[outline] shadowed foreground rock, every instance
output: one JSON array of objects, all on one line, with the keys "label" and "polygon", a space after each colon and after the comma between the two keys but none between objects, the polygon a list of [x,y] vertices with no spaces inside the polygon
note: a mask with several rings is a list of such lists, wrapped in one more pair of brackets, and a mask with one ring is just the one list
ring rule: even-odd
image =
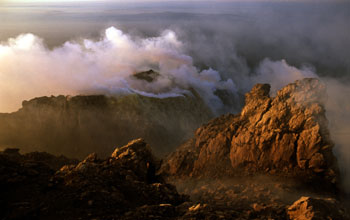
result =
[{"label": "shadowed foreground rock", "polygon": [[325,183],[333,185],[338,182],[338,168],[336,160],[332,152],[333,144],[329,136],[323,103],[326,96],[326,87],[317,79],[304,79],[290,84],[278,91],[275,97],[269,97],[270,88],[269,84],[257,84],[246,96],[245,105],[241,113],[237,115],[225,115],[215,119],[195,131],[195,137],[187,142],[174,153],[169,156],[161,171],[171,176],[213,177],[245,175],[255,173],[266,173],[297,177],[306,181],[312,182],[321,185]]},{"label": "shadowed foreground rock", "polygon": [[[0,215],[0,219],[119,219],[123,218],[130,219],[136,219],[142,216],[139,209],[146,210],[149,215],[161,215],[165,218],[176,217],[176,207],[185,201],[186,197],[178,194],[175,187],[164,182],[161,177],[155,175],[155,171],[159,164],[152,154],[149,146],[143,140],[139,139],[131,142],[127,145],[118,149],[106,160],[97,159],[96,154],[92,154],[78,164],[74,163],[66,165],[57,171],[47,163],[35,158],[29,158],[27,154],[14,156],[7,151],[0,153],[1,203],[2,211]],[[54,156],[43,154],[49,158]]]},{"label": "shadowed foreground rock", "polygon": [[[8,149],[0,153],[0,204],[3,210],[0,214],[0,219],[73,219],[121,219],[128,220],[141,219],[266,219],[287,219],[289,215],[293,219],[304,219],[299,216],[322,216],[337,216],[332,219],[348,219],[339,202],[334,199],[327,199],[332,203],[325,203],[320,206],[315,206],[313,201],[309,202],[314,208],[302,205],[298,201],[287,210],[287,205],[292,204],[300,192],[295,191],[291,183],[283,185],[265,177],[259,177],[255,179],[237,180],[232,179],[208,181],[181,182],[180,190],[191,195],[191,200],[186,196],[178,194],[174,186],[166,183],[161,176],[156,175],[155,171],[159,168],[159,162],[152,154],[149,146],[141,139],[137,139],[115,150],[110,157],[104,160],[99,159],[95,153],[91,154],[82,161],[70,160],[62,156],[56,157],[46,153],[19,154],[17,149]],[[328,215],[318,214],[319,207],[325,208]],[[58,169],[61,164],[67,164]],[[339,213],[334,215],[328,213]]]}]

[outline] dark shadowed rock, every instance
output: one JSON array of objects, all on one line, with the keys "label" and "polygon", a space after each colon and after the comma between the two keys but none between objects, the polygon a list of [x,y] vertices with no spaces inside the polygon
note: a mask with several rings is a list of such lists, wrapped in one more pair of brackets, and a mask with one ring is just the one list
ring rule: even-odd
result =
[{"label": "dark shadowed rock", "polygon": [[140,80],[144,80],[148,82],[152,82],[156,80],[160,75],[159,73],[154,71],[155,70],[150,69],[150,70],[137,73],[132,76],[135,77],[135,78]]},{"label": "dark shadowed rock", "polygon": [[56,170],[60,168],[65,165],[74,164],[78,163],[78,160],[74,159],[70,159],[62,155],[60,156],[55,156],[45,152],[32,152],[24,154],[23,155],[18,152],[21,151],[17,148],[6,148],[4,151],[0,152],[0,156],[6,159],[3,160],[8,160],[22,163],[22,165],[24,164],[28,164],[32,163],[35,164],[39,163],[44,165],[48,167],[53,170]]},{"label": "dark shadowed rock", "polygon": [[286,175],[301,178],[305,181],[312,181],[316,179],[332,184],[337,183],[338,171],[336,159],[332,153],[333,143],[330,138],[327,126],[327,120],[325,116],[324,103],[326,95],[326,87],[317,79],[303,79],[290,84],[278,91],[275,97],[269,97],[270,86],[266,84],[257,84],[246,96],[245,105],[240,115],[224,115],[211,121],[197,130],[194,139],[189,141],[168,157],[162,168],[162,172],[172,176],[195,176],[199,177],[210,176],[223,176],[253,173],[257,172]]},{"label": "dark shadowed rock", "polygon": [[144,139],[137,139],[130,142],[126,145],[120,148],[115,149],[115,150],[110,157],[115,158],[118,162],[123,164],[123,166],[127,167],[135,172],[136,176],[140,179],[147,182],[151,183],[156,182],[161,180],[156,175],[156,169],[159,169],[160,165],[160,161],[156,160],[152,153],[152,150],[149,145],[145,143]]},{"label": "dark shadowed rock", "polygon": [[[186,196],[179,195],[175,187],[167,183],[160,177],[155,175],[155,170],[160,164],[153,155],[149,146],[141,139],[137,139],[120,148],[116,149],[108,159],[99,159],[95,153],[89,155],[79,163],[73,163],[64,166],[58,170],[42,162],[42,157],[21,155],[14,156],[6,153],[0,153],[0,203],[4,211],[0,213],[0,219],[113,219],[130,218],[130,213],[145,213],[149,215],[159,215],[163,218],[176,217],[175,208],[188,199]],[[59,161],[59,158],[49,155],[48,159]],[[133,219],[141,217],[133,215]]]},{"label": "dark shadowed rock", "polygon": [[21,149],[15,148],[7,148],[2,152],[5,154],[15,155],[19,155],[19,150]]}]

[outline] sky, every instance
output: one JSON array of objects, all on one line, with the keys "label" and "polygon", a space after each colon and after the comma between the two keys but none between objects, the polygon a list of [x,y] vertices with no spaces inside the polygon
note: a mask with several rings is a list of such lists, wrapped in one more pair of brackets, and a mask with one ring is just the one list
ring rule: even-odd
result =
[{"label": "sky", "polygon": [[[200,0],[186,0],[188,1],[169,0],[163,1],[165,0],[132,0],[130,1],[122,0],[75,0],[0,0],[0,4],[2,2],[9,2],[14,3],[18,2],[22,3],[41,2],[45,3],[56,2],[120,2],[124,3],[141,2],[204,2],[206,1]],[[258,1],[262,2],[267,1],[272,1],[279,2],[277,1],[288,2],[296,1],[299,2],[305,2],[309,1],[313,2],[328,1],[336,2],[337,0],[211,0],[206,2],[236,2],[242,1],[244,2],[253,1]],[[339,0],[337,1],[348,1],[346,0]]]}]

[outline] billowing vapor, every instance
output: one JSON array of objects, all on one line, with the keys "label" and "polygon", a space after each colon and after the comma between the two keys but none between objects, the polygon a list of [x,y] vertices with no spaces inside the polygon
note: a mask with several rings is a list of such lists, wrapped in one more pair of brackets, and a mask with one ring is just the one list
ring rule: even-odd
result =
[{"label": "billowing vapor", "polygon": [[[65,43],[61,46],[51,49],[47,48],[42,39],[32,34],[23,34],[15,38],[11,38],[0,45],[0,96],[1,100],[0,107],[0,112],[8,112],[17,110],[23,101],[34,97],[52,95],[100,94],[117,95],[132,93],[138,93],[142,95],[161,98],[179,96],[190,93],[190,89],[194,89],[214,112],[218,113],[224,103],[215,95],[215,91],[224,89],[234,94],[239,90],[245,92],[256,83],[263,82],[272,84],[272,94],[286,84],[305,77],[315,77],[316,75],[310,67],[296,68],[287,64],[286,60],[274,61],[266,58],[260,62],[254,73],[250,74],[239,73],[234,77],[221,77],[226,74],[209,68],[202,70],[194,66],[192,57],[185,54],[184,43],[180,42],[174,32],[169,30],[164,31],[159,37],[147,38],[139,38],[130,36],[115,28],[107,28],[104,35],[99,41],[85,39]],[[136,79],[133,75],[138,72],[153,69],[161,74],[151,82]],[[244,61],[239,65],[244,66]],[[240,78],[235,77],[239,74]]]},{"label": "billowing vapor", "polygon": [[265,82],[271,84],[271,93],[273,94],[275,93],[284,86],[299,79],[310,77],[318,77],[310,67],[303,67],[300,69],[289,65],[285,60],[277,61],[272,61],[269,59],[264,59],[260,64],[256,72],[257,73],[253,78],[256,83],[261,82]]},{"label": "billowing vapor", "polygon": [[[32,34],[24,34],[0,44],[0,112],[13,111],[18,109],[22,101],[28,99],[39,96],[64,94],[65,95],[88,94],[107,94],[111,95],[133,93],[139,93],[143,95],[161,98],[179,96],[189,93],[189,89],[194,89],[214,111],[222,105],[220,99],[214,95],[215,90],[222,89],[235,92],[236,88],[231,79],[223,80],[217,71],[210,69],[200,71],[193,65],[192,58],[182,52],[183,45],[172,31],[164,31],[159,37],[149,38],[133,38],[125,34],[120,30],[113,27],[106,29],[105,34],[99,41],[84,39],[79,42],[67,42],[63,45],[51,50],[45,47],[43,40]],[[145,70],[153,69],[161,74],[151,82],[134,79],[133,74]]]},{"label": "billowing vapor", "polygon": [[350,186],[350,99],[347,94],[350,94],[350,85],[341,81],[330,78],[326,78],[325,81],[327,86],[328,96],[328,101],[326,106],[327,112],[326,112],[329,123],[329,129],[331,133],[331,137],[335,144],[335,150],[334,152],[338,159],[339,164],[341,169],[343,179],[344,189],[350,194],[349,184]]}]

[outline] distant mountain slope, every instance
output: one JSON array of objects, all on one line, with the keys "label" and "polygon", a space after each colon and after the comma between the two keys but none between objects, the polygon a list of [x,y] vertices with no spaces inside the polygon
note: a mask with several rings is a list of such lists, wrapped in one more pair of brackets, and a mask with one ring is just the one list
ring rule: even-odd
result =
[{"label": "distant mountain slope", "polygon": [[19,147],[23,152],[38,150],[56,154],[62,154],[72,157],[83,157],[92,152],[96,152],[102,156],[106,156],[117,145],[124,145],[131,139],[142,137],[152,145],[156,154],[163,154],[171,151],[183,141],[187,139],[196,128],[213,117],[211,110],[204,103],[200,97],[193,92],[193,96],[187,95],[160,99],[133,94],[116,97],[109,97],[101,95],[67,97],[63,96],[42,97],[23,102],[23,106],[19,111],[8,114],[0,114],[0,147]]}]

